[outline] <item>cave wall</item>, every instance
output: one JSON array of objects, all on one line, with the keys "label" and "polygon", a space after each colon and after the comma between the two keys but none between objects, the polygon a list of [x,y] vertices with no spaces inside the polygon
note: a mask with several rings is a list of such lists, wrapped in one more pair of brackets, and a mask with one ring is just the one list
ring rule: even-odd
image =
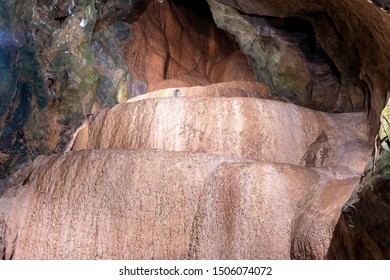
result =
[{"label": "cave wall", "polygon": [[[389,14],[366,1],[358,1],[355,5],[349,1],[299,1],[288,1],[281,3],[269,1],[208,1],[216,23],[227,32],[216,29],[209,17],[190,11],[186,1],[139,1],[65,1],[48,1],[1,1],[2,9],[0,16],[2,58],[1,63],[1,120],[0,144],[1,178],[5,178],[22,163],[32,160],[38,155],[62,151],[85,116],[102,108],[108,107],[148,91],[175,86],[205,85],[223,81],[256,79],[264,82],[270,87],[272,95],[302,106],[329,112],[367,111],[369,115],[373,135],[377,132],[380,113],[385,104],[389,86],[389,54],[387,46]],[[246,57],[238,50],[235,39],[243,53],[247,55],[256,77],[252,73]]]},{"label": "cave wall", "polygon": [[0,179],[5,179],[24,164],[39,156],[63,151],[76,129],[88,114],[124,101],[131,97],[139,95],[151,90],[178,85],[205,85],[217,82],[236,80],[254,80],[254,74],[245,57],[231,37],[223,31],[217,29],[211,18],[206,18],[168,1],[161,3],[152,0],[138,1],[38,1],[8,1],[0,1],[0,54],[0,90]]},{"label": "cave wall", "polygon": [[[340,88],[337,94],[337,100],[334,105],[334,111],[344,110],[351,111],[364,109],[368,112],[372,125],[372,133],[376,134],[379,127],[379,116],[385,105],[389,92],[390,54],[388,46],[390,15],[384,11],[377,8],[367,1],[307,1],[251,1],[209,0],[211,7],[216,6],[222,9],[222,15],[235,13],[234,19],[239,17],[241,22],[245,22],[249,29],[253,27],[242,15],[269,16],[283,18],[294,16],[309,22],[312,26],[319,44],[334,63],[340,75]],[[279,75],[277,69],[258,67],[262,64],[256,58],[257,52],[252,49],[244,50],[248,47],[241,43],[244,53],[251,57],[258,78]],[[218,12],[213,12],[217,23],[223,28],[223,24],[230,21],[220,21]],[[245,32],[243,37],[254,36],[253,31]],[[294,86],[290,86],[290,91],[294,91]],[[248,42],[256,41],[256,37]]]},{"label": "cave wall", "polygon": [[[272,67],[262,68],[262,59],[257,57],[258,49],[264,48],[261,39],[255,52],[252,43],[258,41],[259,36],[255,31],[253,21],[247,20],[251,17],[276,17],[281,18],[298,17],[310,23],[314,30],[318,42],[338,70],[340,86],[334,106],[335,111],[342,110],[359,110],[363,108],[368,114],[371,125],[371,134],[376,137],[374,142],[376,147],[367,165],[359,184],[344,206],[333,235],[327,258],[332,259],[389,259],[390,243],[388,236],[390,216],[388,211],[390,178],[389,173],[389,105],[385,106],[390,94],[390,50],[389,46],[390,30],[390,15],[384,10],[389,8],[389,1],[335,1],[331,0],[321,1],[283,1],[209,0],[216,21],[219,26],[228,30],[234,30],[231,20],[238,21],[247,27],[246,32],[237,35],[241,48],[250,57],[258,78],[268,81],[271,91],[276,82],[269,78],[279,76],[278,68]],[[294,86],[289,86],[290,91],[294,91]],[[374,4],[383,9],[376,8]]]},{"label": "cave wall", "polygon": [[209,18],[203,19],[182,5],[186,1],[95,1],[91,0],[69,1],[20,1],[2,0],[0,7],[0,180],[7,177],[25,163],[39,156],[63,151],[76,129],[87,115],[146,92],[167,87],[202,85],[233,80],[262,81],[269,85],[270,95],[306,107],[329,112],[366,111],[371,125],[371,135],[376,147],[357,188],[343,209],[328,254],[328,258],[388,258],[390,247],[387,235],[388,225],[389,143],[388,106],[382,111],[390,94],[390,51],[389,47],[390,15],[384,10],[389,8],[389,1],[374,1],[375,6],[370,1],[360,0],[280,1],[208,0],[215,23],[223,30],[218,30]]},{"label": "cave wall", "polygon": [[0,27],[6,40],[2,40],[1,49],[1,60],[2,68],[1,82],[0,143],[0,178],[6,177],[22,163],[30,161],[39,155],[61,151],[85,115],[91,112],[97,86],[98,78],[94,71],[93,58],[90,48],[93,29],[96,21],[96,12],[93,2],[89,1],[61,1],[55,3],[51,1],[1,1],[1,14]]},{"label": "cave wall", "polygon": [[349,199],[345,204],[343,208],[332,238],[327,255],[327,259],[390,259],[390,241],[388,233],[390,229],[390,200],[390,121],[390,101],[381,113],[379,133],[375,140],[375,148],[358,185]]}]

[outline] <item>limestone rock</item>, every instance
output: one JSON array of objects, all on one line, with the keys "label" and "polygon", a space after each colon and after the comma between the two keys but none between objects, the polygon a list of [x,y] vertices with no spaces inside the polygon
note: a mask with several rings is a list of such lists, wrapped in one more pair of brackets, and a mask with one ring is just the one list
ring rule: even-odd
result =
[{"label": "limestone rock", "polygon": [[[352,191],[359,177],[349,170],[313,169],[286,164],[253,162],[239,163],[237,159],[214,155],[148,150],[129,151],[121,150],[87,150],[39,158],[0,199],[0,245],[4,259],[233,259],[257,259],[324,258],[341,207]],[[35,246],[44,242],[45,246]]]},{"label": "limestone rock", "polygon": [[[273,163],[233,163],[220,165],[207,180],[206,187],[201,198],[194,230],[191,258],[198,259],[286,259],[294,258],[321,259],[325,257],[332,235],[333,229],[337,221],[337,216],[343,204],[351,193],[358,179],[355,174],[343,175],[345,179],[330,181],[329,170],[322,169],[314,170],[298,166]],[[332,199],[336,193],[339,199]]]},{"label": "limestone rock", "polygon": [[390,228],[389,190],[390,182],[390,171],[389,125],[387,118],[390,112],[390,102],[382,112],[380,131],[376,140],[376,148],[365,169],[364,175],[348,201],[344,206],[336,227],[327,257],[331,259],[390,259],[390,239],[388,235]]},{"label": "limestone rock", "polygon": [[95,5],[97,12],[97,20],[94,31],[91,44],[91,49],[94,59],[94,69],[99,78],[99,85],[96,92],[96,101],[94,110],[111,106],[126,100],[131,91],[131,69],[128,68],[124,60],[124,53],[126,45],[132,40],[132,30],[131,23],[126,19],[133,15],[139,1],[120,0],[120,1],[113,0],[107,1],[95,1]]},{"label": "limestone rock", "polygon": [[274,96],[284,97],[296,104],[310,108],[325,111],[345,111],[347,108],[338,108],[338,99],[340,84],[336,74],[332,68],[332,63],[315,40],[311,26],[306,22],[295,18],[283,19],[271,18],[248,15],[244,15],[231,7],[221,4],[216,1],[209,1],[214,18],[219,27],[224,29],[236,36],[241,48],[250,58],[258,81],[263,81],[269,85]]},{"label": "limestone rock", "polygon": [[266,98],[270,98],[270,94],[268,86],[262,83],[245,82],[239,81],[230,82],[215,84],[208,86],[181,87],[173,88],[168,88],[151,92],[129,99],[127,102],[135,102],[140,100],[157,98],[180,97],[243,97]]},{"label": "limestone rock", "polygon": [[304,260],[311,259],[326,259],[336,225],[338,222],[339,215],[345,203],[351,195],[359,181],[361,174],[352,173],[350,170],[341,168],[333,169],[327,169],[323,168],[314,170],[320,175],[320,179],[312,186],[311,191],[307,197],[304,210],[296,216],[291,242],[291,258]]},{"label": "limestone rock", "polygon": [[[224,165],[216,169],[207,181],[207,188],[202,194],[197,216],[193,248],[190,256],[195,259],[290,259],[291,237],[293,233],[293,224],[296,213],[301,211],[304,206],[304,197],[307,197],[311,187],[318,179],[318,175],[314,172],[304,168],[286,165],[261,163],[245,164],[240,163]],[[290,181],[293,176],[294,182]]]},{"label": "limestone rock", "polygon": [[[310,23],[315,33],[315,38],[337,69],[336,74],[341,84],[338,94],[339,99],[336,103],[336,111],[345,108],[341,111],[360,110],[364,107],[369,111],[369,118],[372,123],[372,134],[377,133],[377,127],[380,114],[385,105],[389,88],[388,78],[390,74],[390,52],[388,47],[390,35],[390,19],[389,14],[375,7],[370,1],[360,0],[357,6],[349,0],[294,1],[296,0],[281,1],[209,0],[210,6],[224,4],[221,15],[214,14],[214,18],[219,18],[218,25],[228,24],[228,20],[223,20],[224,15],[228,18],[233,15],[234,20],[240,19],[238,27],[243,36],[241,46],[248,46],[248,50],[242,50],[252,58],[252,65],[258,65],[264,59],[273,59],[273,57],[259,57],[262,45],[268,42],[260,40],[260,46],[255,49],[257,43],[259,39],[252,24],[241,15],[253,15],[261,17],[268,17],[284,18],[297,17]],[[259,71],[271,71],[271,77],[262,77],[270,79],[275,72],[271,68],[255,69],[259,78]],[[272,92],[273,86],[268,83]],[[250,43],[254,43],[251,50]],[[369,95],[371,100],[366,100]],[[242,17],[237,17],[238,13]],[[295,81],[294,77],[290,77]]]},{"label": "limestone rock", "polygon": [[245,56],[241,53],[233,38],[217,28],[211,19],[198,14],[170,1],[161,4],[154,0],[132,1],[88,1],[84,0],[76,1],[64,0],[54,1],[19,1],[7,0],[0,3],[0,91],[0,179],[6,178],[18,169],[21,164],[28,162],[40,155],[62,152],[77,127],[88,114],[121,102],[148,91],[179,86],[208,85],[212,83],[238,80],[255,81],[254,74]]},{"label": "limestone rock", "polygon": [[312,167],[327,166],[347,166],[356,170],[363,170],[372,148],[368,141],[368,127],[364,113],[351,113],[334,115],[322,113],[285,103],[263,99],[236,97],[229,98],[217,97],[201,98],[203,97],[173,98],[149,99],[118,105],[91,115],[75,137],[69,148],[73,150],[90,149],[159,149],[173,151],[204,152],[266,162],[281,162]]},{"label": "limestone rock", "polygon": [[[92,115],[80,129],[70,147],[73,151],[48,157],[41,157],[12,179],[0,199],[0,245],[5,259],[278,259],[325,259],[340,210],[356,185],[370,149],[367,120],[363,113],[328,114],[277,101],[250,97],[222,97],[238,95],[258,93],[265,86],[257,83],[234,82],[206,87],[186,88],[187,96],[160,98],[152,93],[145,99],[117,105]],[[202,97],[211,93],[220,97]],[[42,243],[46,246],[35,246]]]},{"label": "limestone rock", "polygon": [[[1,91],[0,108],[0,150],[2,154],[0,158],[0,179],[7,177],[23,162],[30,161],[39,155],[62,151],[74,129],[91,110],[96,89],[97,79],[93,69],[93,59],[89,47],[96,18],[96,11],[91,1],[64,1],[2,1],[0,5],[0,19],[1,35],[0,54],[1,76],[0,87]],[[3,32],[8,39],[3,45]]]},{"label": "limestone rock", "polygon": [[18,1],[4,0],[0,5],[0,259],[264,259],[385,259],[390,257],[389,226],[389,191],[390,110],[382,110],[390,95],[389,15],[385,10],[389,1],[343,0],[293,0],[279,1],[217,0],[199,1],[174,0]]},{"label": "limestone rock", "polygon": [[[139,12],[134,15],[137,19],[131,26],[132,40],[128,42],[124,56],[126,63],[132,74],[131,96],[136,96],[147,92],[169,87],[188,86],[202,86],[212,83],[239,80],[254,81],[254,74],[245,56],[240,53],[234,41],[223,32],[217,29],[211,19],[200,17],[194,13],[176,5],[170,1],[165,1],[161,4],[156,1],[148,0],[142,2],[138,8]],[[166,85],[166,79],[170,82],[169,86]],[[154,34],[149,37],[145,34]]]},{"label": "limestone rock", "polygon": [[102,151],[83,151],[51,156],[37,160],[33,170],[17,188],[9,191],[0,199],[0,239],[1,257],[7,259],[184,259],[188,256],[191,233],[200,194],[207,176],[215,167],[224,162],[231,162],[230,158],[208,155],[144,150],[134,151],[112,150]]}]

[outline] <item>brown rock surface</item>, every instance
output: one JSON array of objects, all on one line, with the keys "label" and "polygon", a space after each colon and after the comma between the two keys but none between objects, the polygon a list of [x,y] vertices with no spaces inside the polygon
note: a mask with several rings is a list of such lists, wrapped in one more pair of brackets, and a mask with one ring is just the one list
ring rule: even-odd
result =
[{"label": "brown rock surface", "polygon": [[86,150],[38,159],[13,189],[9,189],[0,201],[0,243],[5,259],[256,259],[324,258],[341,207],[352,191],[359,176],[349,170],[336,172],[328,169],[313,169],[292,165],[273,163],[235,163],[236,159],[212,155],[148,150],[129,151],[121,150]]},{"label": "brown rock surface", "polygon": [[188,9],[176,1],[167,0],[161,4],[154,0],[127,1],[121,0],[92,1],[88,0],[28,1],[3,0],[0,6],[0,180],[6,179],[24,163],[33,161],[37,156],[63,152],[73,133],[87,115],[148,91],[180,86],[208,85],[215,82],[242,80],[254,81],[255,77],[246,57],[240,51],[232,36],[217,28],[210,15],[203,15]]},{"label": "brown rock surface", "polygon": [[148,99],[131,103],[121,104],[92,115],[80,130],[70,148],[74,150],[89,149],[158,149],[174,151],[203,152],[266,162],[280,162],[314,167],[319,166],[340,166],[344,165],[362,171],[369,155],[371,147],[368,141],[368,126],[364,113],[354,113],[333,115],[314,111],[282,102],[252,98],[219,98],[188,97],[182,98]]},{"label": "brown rock surface", "polygon": [[233,81],[235,82],[230,82],[214,84],[207,86],[182,87],[170,88],[166,88],[162,90],[153,91],[130,99],[126,102],[134,102],[145,99],[159,98],[176,97],[246,97],[265,98],[269,98],[270,94],[268,86],[263,83],[248,82],[242,81]]},{"label": "brown rock surface", "polygon": [[320,175],[320,179],[312,186],[311,191],[306,197],[305,206],[301,213],[296,216],[294,222],[294,229],[291,240],[291,259],[326,259],[333,235],[335,225],[337,224],[341,209],[354,190],[359,181],[361,174],[354,173],[347,169],[337,169],[314,169]]},{"label": "brown rock surface", "polygon": [[199,196],[208,173],[221,163],[233,160],[228,158],[210,155],[143,150],[135,151],[111,150],[101,151],[82,151],[42,158],[35,162],[33,171],[17,188],[9,191],[0,199],[0,246],[3,259],[165,259],[186,259],[188,254],[192,225],[196,212]]},{"label": "brown rock surface", "polygon": [[[286,259],[294,258],[319,259],[325,258],[337,217],[342,205],[351,193],[359,177],[349,171],[339,172],[344,179],[335,179],[329,169],[312,169],[291,165],[272,163],[233,163],[220,166],[209,177],[199,205],[191,253],[190,257],[196,259]],[[338,199],[332,199],[337,193]]]},{"label": "brown rock surface", "polygon": [[[180,97],[155,98],[151,93],[147,99],[120,104],[92,115],[79,130],[70,148],[74,151],[49,157],[42,157],[19,174],[0,199],[0,244],[6,259],[217,259],[291,259],[324,259],[340,210],[352,192],[369,153],[368,126],[364,113],[328,114],[277,101],[247,97]],[[185,89],[189,95],[215,94],[224,96],[224,92],[240,96],[247,88],[249,96],[264,85],[255,83],[226,83],[203,88],[197,87]]]},{"label": "brown rock surface", "polygon": [[330,259],[390,259],[390,241],[389,237],[390,225],[390,159],[390,101],[381,113],[381,125],[376,141],[376,147],[364,171],[364,173],[358,185],[349,199],[345,204],[343,208],[333,235],[327,256]]},{"label": "brown rock surface", "polygon": [[144,93],[168,87],[206,85],[218,82],[225,82],[237,80],[255,81],[254,74],[245,56],[239,52],[235,42],[222,31],[217,29],[215,25],[211,20],[199,16],[183,7],[179,7],[170,1],[159,2],[154,0],[147,0],[142,2],[138,8],[139,16],[132,25],[132,33],[134,37],[129,42],[125,50],[125,60],[128,68],[132,70],[133,81],[131,97]]},{"label": "brown rock surface", "polygon": [[[53,151],[62,151],[76,125],[84,115],[135,96],[127,102],[90,115],[73,136],[67,152],[48,157],[41,157],[31,164],[23,166],[13,177],[0,181],[0,259],[324,259],[384,259],[390,257],[389,226],[390,107],[380,113],[390,92],[389,14],[365,0],[273,1],[209,0],[216,23],[231,34],[218,30],[209,16],[185,0],[99,1],[39,1],[31,10],[23,9],[29,1],[7,2],[11,12],[0,12],[0,25],[11,29],[1,60],[0,87],[7,90],[1,95],[0,162],[0,179],[18,164],[21,156],[28,159]],[[372,141],[380,120],[381,125],[369,164],[362,172],[373,147]],[[277,101],[275,95],[279,99],[326,112],[351,112],[336,114],[325,113]],[[12,6],[23,12],[17,21]],[[24,23],[15,29],[7,22]],[[376,1],[377,5],[385,6],[388,1]],[[8,44],[22,48],[10,50]],[[240,52],[234,39],[249,59]]]}]

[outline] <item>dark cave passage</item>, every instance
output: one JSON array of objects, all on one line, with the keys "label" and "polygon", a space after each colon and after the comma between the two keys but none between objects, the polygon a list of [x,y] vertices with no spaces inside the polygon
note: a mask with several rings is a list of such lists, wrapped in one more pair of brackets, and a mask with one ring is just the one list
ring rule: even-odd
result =
[{"label": "dark cave passage", "polygon": [[[231,81],[255,81],[267,83],[271,90],[271,95],[286,101],[308,108],[329,112],[362,111],[364,106],[364,100],[360,100],[358,104],[349,109],[341,93],[341,75],[337,67],[324,50],[316,37],[316,33],[310,22],[298,17],[280,18],[276,17],[247,15],[240,12],[241,21],[253,26],[254,34],[243,34],[239,25],[229,28],[219,29],[214,21],[208,3],[204,1],[196,1],[175,0],[171,2],[165,1],[161,4],[146,1],[143,3],[149,3],[133,27],[149,34],[155,34],[155,41],[149,38],[147,43],[141,36],[131,42],[128,48],[128,53],[135,53],[135,56],[150,57],[144,61],[135,63],[131,56],[127,59],[129,68],[133,70],[135,78],[132,85],[132,97],[155,90],[170,87],[203,85]],[[240,40],[236,34],[254,38],[252,50],[239,50]],[[153,28],[153,26],[161,26],[161,28]],[[263,52],[258,52],[260,47]],[[156,24],[150,24],[156,20]]]},{"label": "dark cave passage", "polygon": [[206,0],[193,1],[189,0],[172,0],[172,1],[176,6],[180,7],[184,7],[190,11],[198,15],[207,19],[211,19],[212,21],[212,14],[210,10],[210,7]]}]

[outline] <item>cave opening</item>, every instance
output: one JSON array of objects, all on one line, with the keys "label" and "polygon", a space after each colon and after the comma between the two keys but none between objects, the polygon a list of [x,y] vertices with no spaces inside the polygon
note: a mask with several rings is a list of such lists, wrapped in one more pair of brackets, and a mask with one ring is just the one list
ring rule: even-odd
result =
[{"label": "cave opening", "polygon": [[[143,15],[131,24],[141,25],[140,32],[158,34],[155,39],[147,38],[150,46],[133,44],[137,40],[146,40],[142,38],[134,38],[129,52],[154,57],[136,65],[129,56],[128,68],[135,72],[131,95],[135,96],[164,88],[173,87],[204,86],[217,83],[236,81],[263,82],[270,88],[271,96],[301,106],[327,112],[342,112],[360,109],[364,106],[357,105],[353,108],[348,107],[348,100],[339,92],[342,87],[341,75],[336,65],[321,46],[311,22],[297,16],[279,17],[252,15],[237,11],[241,19],[232,26],[217,27],[218,18],[213,18],[208,1],[166,0],[161,3],[146,1],[139,2],[145,7],[143,14],[153,14],[152,20],[157,19],[155,24],[150,24],[151,17]],[[243,46],[241,41],[246,37],[253,38],[252,47]],[[241,26],[250,23],[253,27],[247,35]],[[161,27],[161,30],[154,30],[153,26]]]},{"label": "cave opening", "polygon": [[[133,71],[132,89],[131,96],[137,96],[149,92],[172,87],[206,86],[217,83],[236,81],[255,81],[254,72],[247,58],[240,50],[234,36],[224,30],[218,28],[213,19],[208,3],[204,1],[196,1],[173,0],[160,2],[154,1],[143,1],[138,5],[143,5],[142,14],[138,15],[136,21],[130,19],[134,36],[128,45],[126,59],[127,67]],[[141,34],[154,34],[147,38]],[[132,58],[139,57],[137,64]]]},{"label": "cave opening", "polygon": [[204,0],[193,1],[189,0],[172,0],[172,1],[176,6],[180,7],[184,7],[189,10],[198,15],[206,19],[208,19],[212,20],[212,13],[211,13],[209,4]]}]

